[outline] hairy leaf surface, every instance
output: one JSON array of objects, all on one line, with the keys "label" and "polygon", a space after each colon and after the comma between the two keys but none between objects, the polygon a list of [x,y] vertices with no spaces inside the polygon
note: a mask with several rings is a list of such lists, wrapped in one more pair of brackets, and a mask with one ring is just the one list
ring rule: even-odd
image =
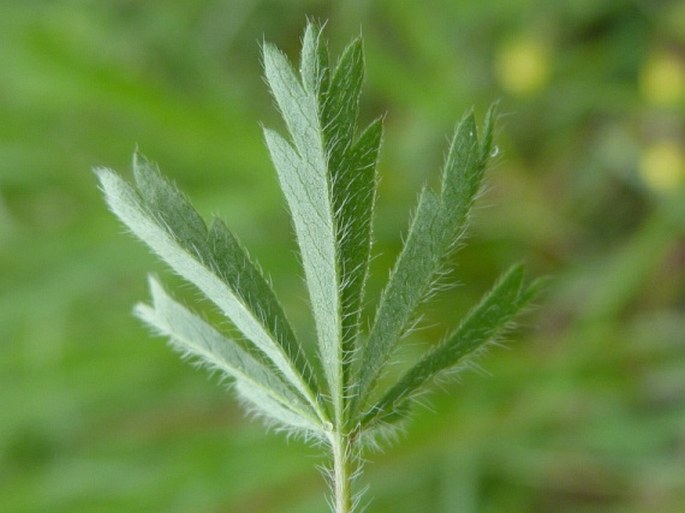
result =
[{"label": "hairy leaf surface", "polygon": [[265,77],[285,125],[283,133],[264,127],[264,138],[292,219],[315,328],[318,357],[308,361],[268,280],[224,223],[216,219],[208,226],[186,198],[151,162],[135,154],[132,185],[107,168],[96,170],[109,207],[151,249],[220,308],[244,337],[232,339],[172,298],[156,280],[151,278],[152,304],[137,304],[135,314],[171,340],[172,347],[233,379],[235,389],[247,408],[268,422],[329,444],[333,458],[334,504],[337,512],[349,513],[352,505],[351,482],[360,456],[359,445],[390,430],[410,414],[413,400],[444,374],[462,369],[467,361],[503,333],[538,290],[538,282],[526,286],[520,265],[510,269],[442,342],[434,346],[393,385],[383,390],[374,390],[400,341],[417,321],[419,307],[435,292],[449,265],[449,257],[462,239],[492,151],[495,107],[490,108],[480,135],[472,111],[457,124],[442,167],[439,186],[422,188],[401,250],[395,261],[368,330],[362,330],[361,321],[372,246],[372,228],[378,181],[376,169],[383,135],[382,117],[359,129],[360,94],[364,78],[364,52],[361,38],[354,39],[336,60],[330,60],[320,25],[307,23],[297,69],[277,47],[265,42],[261,50]]},{"label": "hairy leaf surface", "polygon": [[430,351],[393,386],[364,417],[364,423],[368,425],[378,419],[382,419],[396,410],[401,410],[404,402],[418,393],[431,381],[444,372],[453,369],[468,355],[472,354],[505,331],[512,319],[526,306],[539,290],[539,281],[527,287],[523,284],[524,273],[522,266],[518,265],[513,267],[503,275],[493,287],[462,321],[458,328],[440,344]]},{"label": "hairy leaf surface", "polygon": [[[359,370],[355,401],[361,406],[367,400],[398,342],[411,324],[418,306],[428,297],[436,277],[443,269],[446,259],[465,230],[469,212],[480,187],[489,152],[484,152],[478,141],[474,117],[471,112],[457,126],[444,167],[440,195],[426,188],[422,193],[406,241],[393,269],[388,283],[383,291],[374,322],[364,349]],[[490,141],[491,135],[487,131],[484,135],[484,141]],[[486,130],[492,130],[492,122],[486,122]]]},{"label": "hairy leaf surface", "polygon": [[267,80],[287,126],[291,143],[270,129],[265,129],[265,138],[292,216],[299,245],[317,331],[320,355],[336,417],[341,419],[350,358],[355,349],[362,298],[368,270],[371,241],[371,224],[376,186],[375,170],[381,139],[382,127],[380,121],[373,122],[359,137],[355,138],[359,97],[363,76],[363,56],[361,40],[354,41],[344,52],[334,70],[328,70],[328,57],[317,26],[309,25],[304,35],[300,66],[300,81],[285,56],[269,44],[264,45],[264,64]]},{"label": "hairy leaf surface", "polygon": [[272,368],[268,364],[246,350],[237,341],[227,338],[195,314],[172,298],[155,278],[150,277],[149,282],[152,298],[152,305],[140,303],[135,308],[136,315],[160,334],[169,337],[173,347],[185,356],[197,357],[203,364],[212,370],[217,370],[241,383],[241,389],[249,388],[279,404],[281,408],[272,411],[259,404],[265,415],[270,415],[275,421],[281,421],[280,409],[286,409],[293,416],[301,417],[301,421],[313,425],[319,424],[315,411],[306,403],[305,399]]},{"label": "hairy leaf surface", "polygon": [[327,424],[323,425],[315,419],[298,414],[291,408],[284,405],[262,390],[252,386],[247,382],[240,380],[235,383],[235,388],[247,411],[264,420],[269,425],[274,424],[280,428],[288,428],[293,432],[302,434],[307,438],[313,438],[320,441],[325,439],[325,433],[328,428]]},{"label": "hairy leaf surface", "polygon": [[294,387],[315,407],[313,373],[301,355],[301,351],[285,315],[269,285],[237,241],[221,222],[215,222],[209,231],[201,218],[181,193],[160,175],[156,167],[138,155],[134,161],[134,168],[137,190],[111,170],[99,169],[98,175],[109,206],[134,234],[142,240],[180,275],[195,285],[222,310],[242,333],[249,340],[270,359]]}]

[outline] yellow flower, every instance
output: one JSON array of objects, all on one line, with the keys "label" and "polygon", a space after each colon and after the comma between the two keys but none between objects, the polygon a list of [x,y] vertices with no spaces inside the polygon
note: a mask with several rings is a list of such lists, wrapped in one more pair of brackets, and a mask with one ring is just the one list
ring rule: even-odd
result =
[{"label": "yellow flower", "polygon": [[652,144],[644,149],[642,156],[640,160],[639,171],[642,179],[650,188],[658,192],[668,192],[678,188],[685,183],[685,153],[682,147],[672,140],[663,140]]},{"label": "yellow flower", "polygon": [[548,51],[541,41],[535,40],[529,37],[522,37],[516,40],[510,41],[501,48],[496,56],[494,64],[496,77],[504,89],[514,94],[521,95],[531,94],[539,91],[545,87],[548,81],[549,73],[549,56]]},{"label": "yellow flower", "polygon": [[675,54],[667,52],[660,52],[650,56],[640,72],[640,88],[643,95],[649,102],[660,105],[674,105],[683,99],[685,94],[685,62]]}]

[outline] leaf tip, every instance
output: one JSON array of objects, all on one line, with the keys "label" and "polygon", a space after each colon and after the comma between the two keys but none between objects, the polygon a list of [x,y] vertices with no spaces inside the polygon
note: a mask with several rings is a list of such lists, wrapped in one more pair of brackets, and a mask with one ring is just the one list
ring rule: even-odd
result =
[{"label": "leaf tip", "polygon": [[153,306],[143,302],[137,302],[132,309],[132,314],[140,321],[153,331],[154,334],[163,335],[165,334],[160,330],[157,311]]},{"label": "leaf tip", "polygon": [[523,297],[524,301],[528,303],[535,300],[538,296],[544,292],[552,282],[552,276],[543,276],[535,279],[528,285],[523,293]]},{"label": "leaf tip", "polygon": [[95,175],[100,183],[101,187],[105,187],[107,183],[111,182],[114,176],[117,176],[116,172],[109,168],[102,166],[96,166],[92,168],[92,171]]},{"label": "leaf tip", "polygon": [[493,146],[494,128],[498,114],[500,101],[497,100],[491,104],[485,116],[485,119],[482,134],[481,154],[483,161],[487,161],[489,157],[493,156]]},{"label": "leaf tip", "polygon": [[148,285],[152,298],[155,303],[158,298],[165,293],[164,287],[163,287],[158,279],[155,275],[151,273],[147,276]]}]

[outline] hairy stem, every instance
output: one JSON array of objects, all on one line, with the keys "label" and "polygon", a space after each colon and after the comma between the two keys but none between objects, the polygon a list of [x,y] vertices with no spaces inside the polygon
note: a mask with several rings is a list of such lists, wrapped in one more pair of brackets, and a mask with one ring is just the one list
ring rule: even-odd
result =
[{"label": "hairy stem", "polygon": [[333,471],[332,480],[334,513],[352,513],[352,482],[355,470],[354,467],[352,442],[347,434],[338,431],[330,434],[330,440],[333,459]]}]

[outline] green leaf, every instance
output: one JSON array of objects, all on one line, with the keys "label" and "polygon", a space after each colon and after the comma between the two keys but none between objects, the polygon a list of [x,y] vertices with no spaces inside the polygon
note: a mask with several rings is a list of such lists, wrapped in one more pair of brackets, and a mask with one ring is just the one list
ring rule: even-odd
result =
[{"label": "green leaf", "polygon": [[[437,277],[444,268],[447,259],[465,230],[469,212],[480,187],[488,155],[482,155],[477,136],[474,117],[471,112],[457,125],[443,169],[440,196],[427,189],[423,191],[405,243],[382,294],[373,324],[358,369],[357,389],[354,393],[355,408],[364,404],[367,400],[398,342],[412,323],[417,307],[430,295]],[[483,140],[490,140],[492,127],[490,122]]]},{"label": "green leaf", "polygon": [[243,379],[235,382],[235,388],[246,409],[269,424],[274,424],[277,428],[282,427],[321,441],[325,438],[325,433],[330,428],[327,422],[323,427],[317,420],[295,413],[292,408],[288,407],[260,389],[252,386]]},{"label": "green leaf", "polygon": [[450,145],[443,172],[442,188],[441,195],[445,210],[444,215],[452,218],[455,229],[463,229],[466,218],[481,184],[486,160],[481,158],[474,115],[470,112],[458,125]]},{"label": "green leaf", "polygon": [[154,165],[137,154],[134,163],[137,190],[111,170],[103,169],[96,170],[107,201],[112,211],[144,242],[180,275],[195,285],[226,314],[243,335],[270,359],[289,381],[315,408],[319,409],[315,394],[315,385],[312,371],[301,355],[301,351],[288,321],[270,286],[245,252],[223,224],[215,222],[209,231],[202,220],[182,194],[162,176]]},{"label": "green leaf", "polygon": [[495,120],[497,114],[498,102],[496,102],[491,105],[486,114],[483,131],[483,135],[481,149],[481,158],[486,162],[493,154],[493,140]]},{"label": "green leaf", "polygon": [[320,108],[319,115],[329,162],[331,178],[334,183],[339,172],[347,169],[343,161],[348,150],[353,143],[359,108],[359,101],[364,74],[364,59],[362,43],[361,39],[356,39],[345,50],[339,60],[330,82],[330,86],[326,89],[320,88]]},{"label": "green leaf", "polygon": [[340,271],[340,290],[343,316],[342,327],[343,381],[347,389],[349,379],[349,365],[354,355],[365,282],[367,277],[371,243],[371,226],[376,186],[376,165],[382,132],[382,125],[378,122],[373,123],[355,143],[354,139],[359,108],[359,100],[364,74],[364,61],[362,41],[359,37],[345,49],[338,62],[327,89],[319,90],[320,106],[319,114],[328,160],[329,179],[331,186],[332,204],[337,230],[338,264]]},{"label": "green leaf", "polygon": [[316,324],[320,357],[331,395],[339,398],[334,411],[341,411],[340,395],[334,392],[342,389],[342,349],[340,344],[341,322],[339,291],[339,277],[337,264],[334,229],[326,178],[312,163],[300,158],[291,145],[275,132],[264,128],[265,138],[290,210],[298,241],[313,313]]},{"label": "green leaf", "polygon": [[337,176],[333,180],[334,201],[338,230],[339,264],[342,276],[343,334],[343,354],[350,355],[355,353],[364,293],[368,272],[372,241],[372,225],[377,179],[376,165],[382,137],[382,121],[378,119],[369,125],[356,142],[346,153]]},{"label": "green leaf", "polygon": [[[263,56],[265,75],[271,91],[285,122],[299,156],[314,169],[325,184],[327,166],[323,143],[323,135],[319,125],[317,103],[318,99],[315,91],[308,92],[300,82],[292,67],[283,53],[271,44],[263,43]],[[307,82],[316,82],[315,77]]]},{"label": "green leaf", "polygon": [[265,137],[293,218],[317,329],[320,356],[338,418],[341,414],[351,358],[355,350],[361,306],[368,270],[371,242],[371,226],[376,186],[376,163],[381,140],[382,128],[380,121],[373,122],[356,141],[355,136],[364,66],[361,38],[357,39],[346,48],[332,73],[328,70],[328,56],[318,26],[309,24],[304,34],[300,68],[300,83],[285,56],[268,44],[264,44],[264,63],[267,80],[288,128],[292,145],[273,131],[265,129]]},{"label": "green leaf", "polygon": [[150,276],[149,283],[152,296],[152,306],[140,303],[135,308],[135,314],[160,334],[169,337],[173,348],[186,356],[197,357],[206,366],[212,370],[217,370],[241,383],[241,389],[251,389],[279,404],[279,409],[274,412],[259,404],[265,414],[278,421],[282,421],[281,409],[289,410],[291,416],[300,417],[300,423],[305,423],[322,429],[315,412],[301,395],[264,361],[259,359],[259,354],[252,355],[236,341],[224,336],[206,322],[176,301],[168,294],[157,280]]},{"label": "green leaf", "polygon": [[406,400],[414,396],[422,390],[428,382],[433,380],[440,374],[457,366],[465,357],[476,352],[505,331],[512,319],[529,303],[539,290],[540,282],[535,282],[526,288],[523,284],[524,273],[522,266],[518,265],[508,270],[485,296],[478,305],[469,312],[456,330],[412,367],[376,404],[364,417],[363,424],[368,425],[390,415],[397,408],[402,411]]},{"label": "green leaf", "polygon": [[325,90],[328,86],[329,75],[328,62],[328,55],[325,42],[322,37],[322,29],[316,24],[312,23],[308,23],[305,30],[301,54],[300,74],[304,86],[307,92],[311,94],[316,94],[322,88]]},{"label": "green leaf", "polygon": [[424,189],[420,197],[418,206],[409,230],[409,234],[389,280],[383,292],[373,325],[364,349],[359,368],[358,393],[354,398],[359,401],[369,392],[382,369],[386,364],[396,343],[401,337],[417,304],[425,297],[429,283],[428,277],[433,275],[437,267],[440,256],[439,248],[443,245],[439,200],[431,190]]}]

